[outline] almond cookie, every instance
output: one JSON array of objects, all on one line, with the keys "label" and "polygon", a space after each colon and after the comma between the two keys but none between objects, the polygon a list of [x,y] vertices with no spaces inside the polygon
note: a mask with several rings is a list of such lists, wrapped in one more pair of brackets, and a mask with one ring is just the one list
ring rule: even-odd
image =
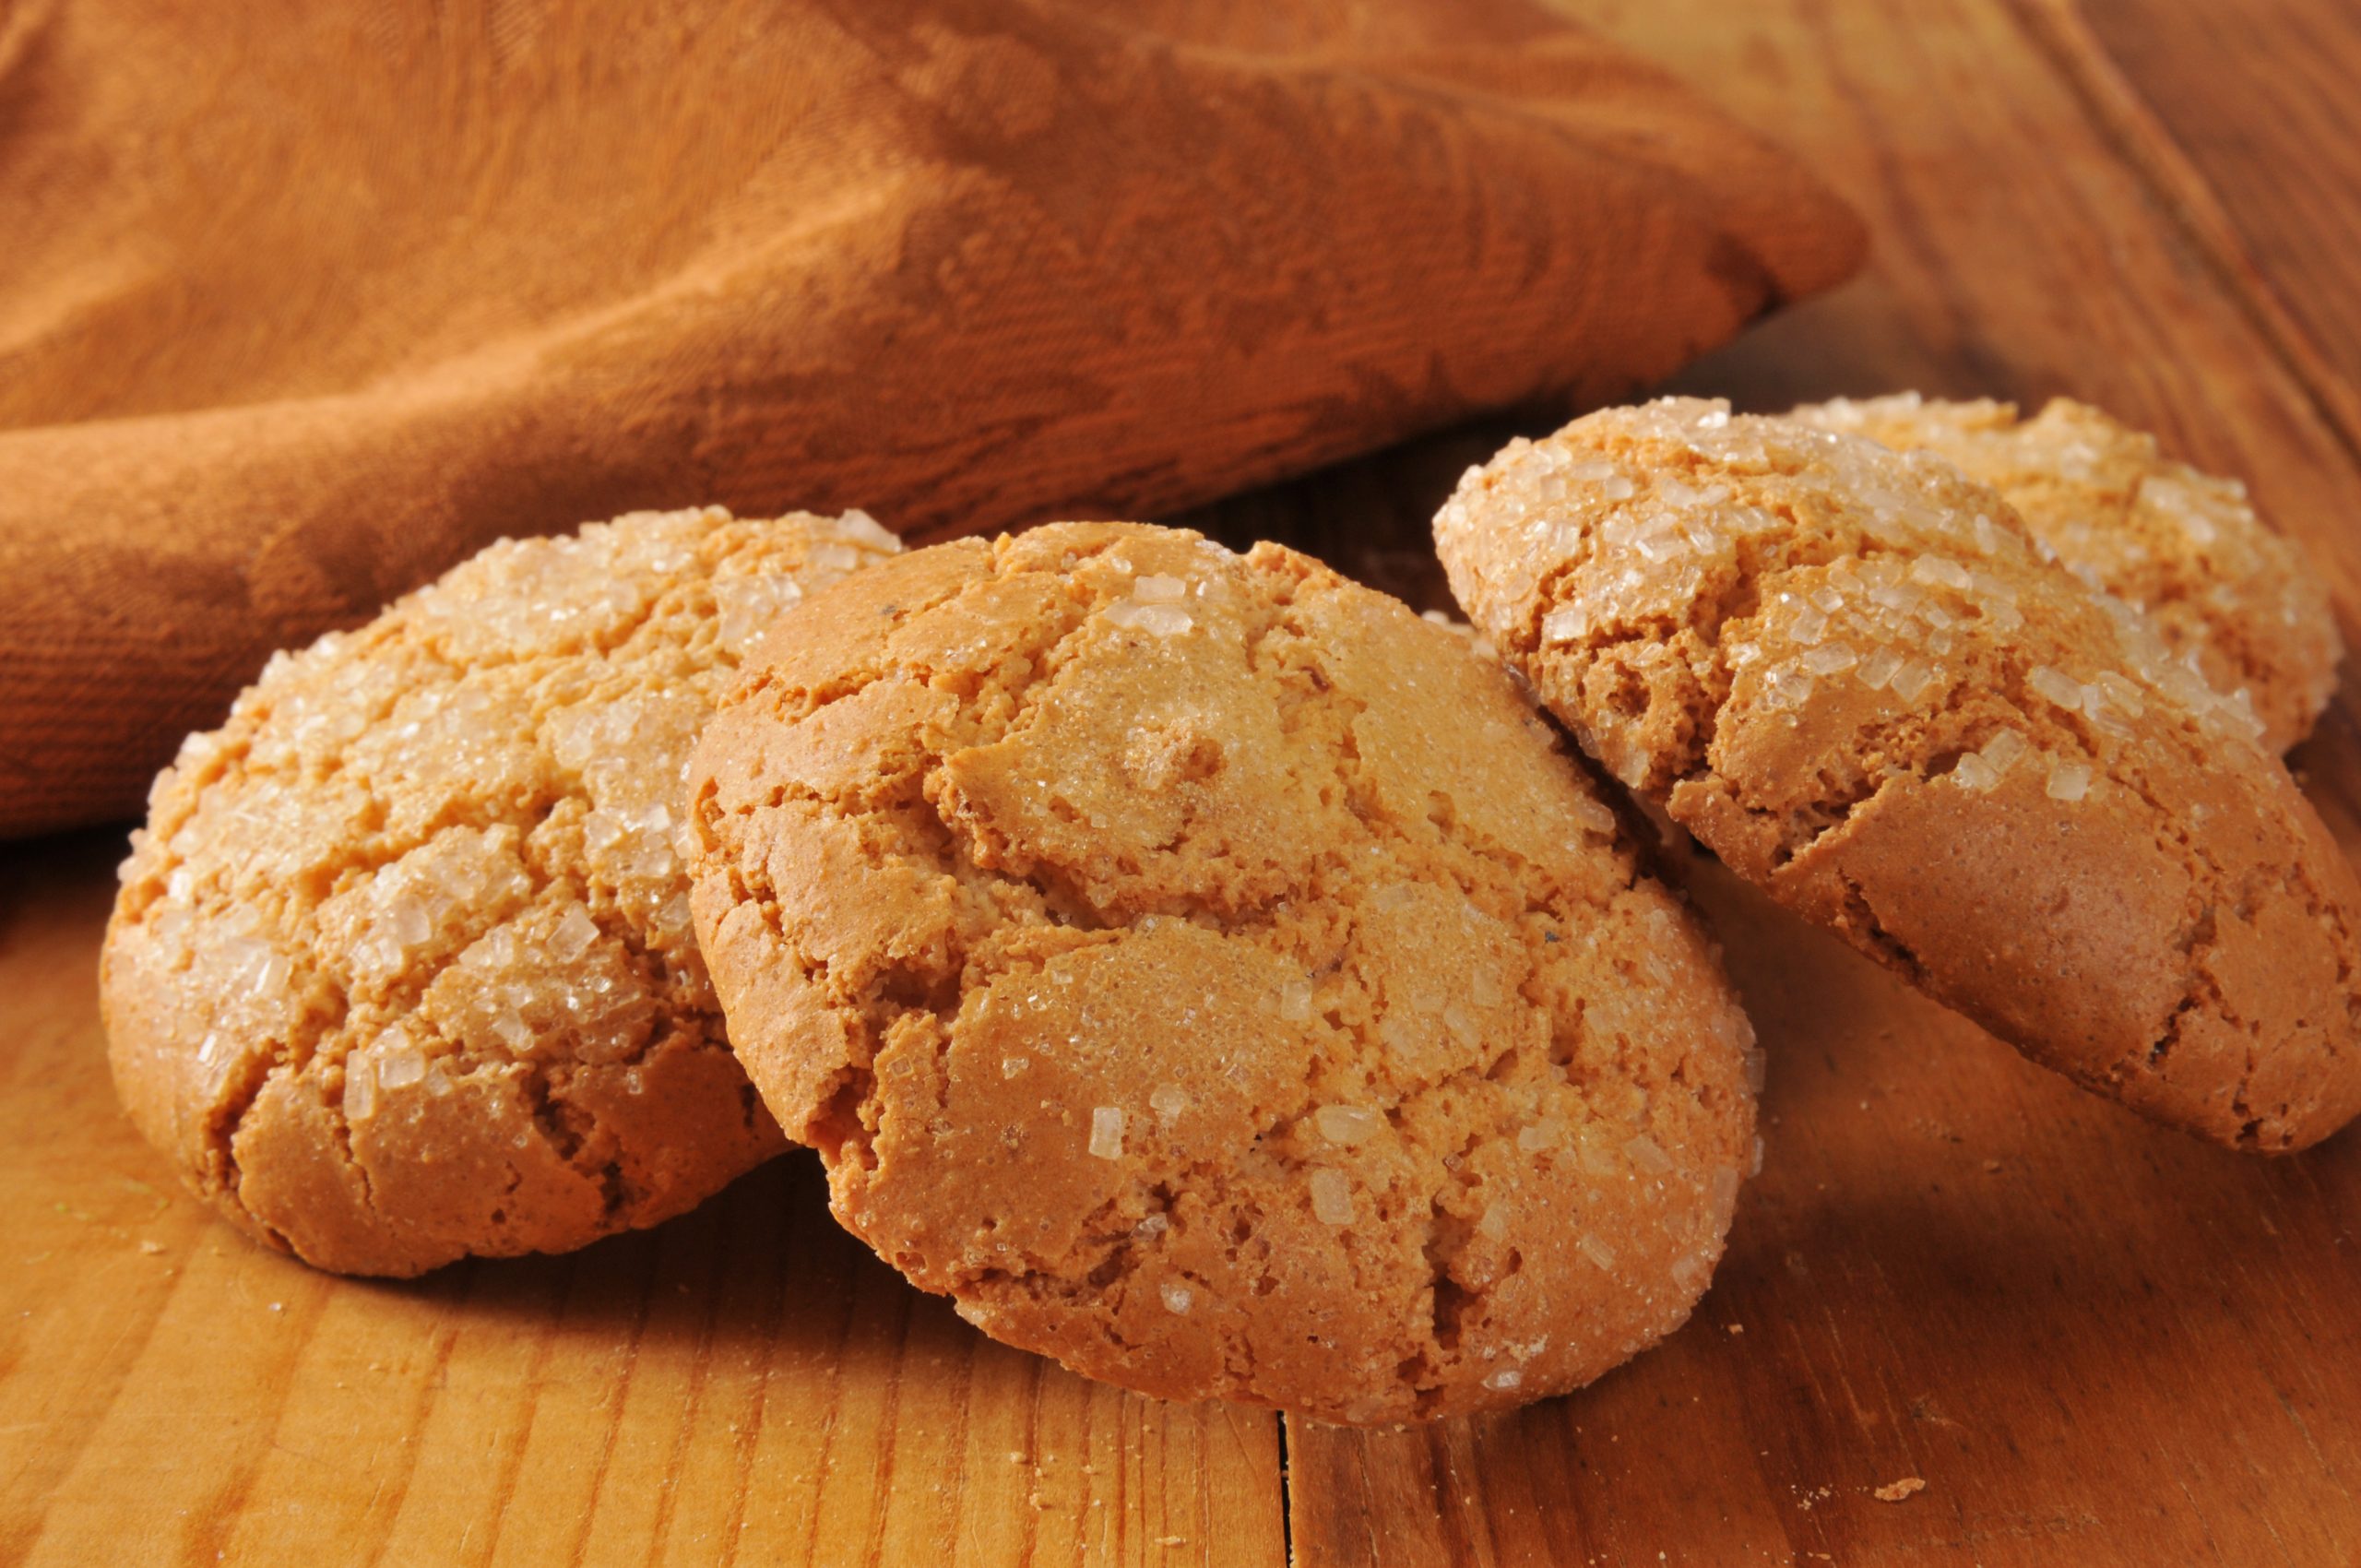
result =
[{"label": "almond cookie", "polygon": [[1915,393],[1798,408],[1790,416],[1833,430],[1859,434],[1892,448],[1931,452],[2008,499],[2036,542],[2085,581],[2142,609],[2167,647],[2192,665],[2217,691],[2251,704],[2267,745],[2282,752],[2304,739],[2333,693],[2341,647],[2325,585],[2296,547],[2260,521],[2238,481],[2216,478],[2162,457],[2154,437],[2124,425],[2095,408],[2059,398],[2026,422],[2007,403],[1928,401]]},{"label": "almond cookie", "polygon": [[2044,560],[2008,503],[1941,461],[1779,419],[1733,417],[1722,403],[1668,400],[1592,414],[1538,443],[1520,440],[1468,476],[1436,518],[1437,542],[1460,601],[1595,755],[1750,880],[2047,1065],[2163,1121],[2236,1146],[2283,1151],[2316,1142],[2361,1110],[2361,1018],[2353,870],[2237,701],[2219,695],[2164,647],[2136,611]]},{"label": "almond cookie", "polygon": [[102,956],[101,989],[115,1081],[133,1120],[198,1192],[251,1234],[324,1268],[409,1276],[465,1255],[564,1250],[682,1212],[782,1146],[730,1052],[688,917],[686,870],[675,853],[682,763],[743,646],[800,595],[897,547],[865,517],[742,521],[712,510],[630,517],[564,538],[498,543],[361,628],[273,659],[219,731],[192,736],[152,790],[148,827],[136,835]]},{"label": "almond cookie", "polygon": [[1502,670],[1405,607],[1275,545],[1240,557],[1186,531],[1109,522],[924,549],[850,579],[784,618],[718,711],[692,766],[695,921],[742,1061],[788,1134],[820,1149],[838,1217],[888,1261],[995,1337],[1167,1398],[1237,1398],[1344,1422],[1398,1422],[1525,1401],[1581,1385],[1681,1324],[1711,1277],[1751,1146],[1750,1035],[1711,948],[1681,904],[1640,871],[1615,819]]}]

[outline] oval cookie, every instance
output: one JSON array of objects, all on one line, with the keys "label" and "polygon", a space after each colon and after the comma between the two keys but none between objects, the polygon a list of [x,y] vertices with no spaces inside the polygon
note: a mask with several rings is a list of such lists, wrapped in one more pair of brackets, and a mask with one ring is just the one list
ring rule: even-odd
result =
[{"label": "oval cookie", "polygon": [[1436,519],[1436,540],[1461,603],[1596,757],[1688,827],[1738,872],[2042,1062],[2161,1120],[2236,1146],[2280,1151],[2314,1143],[2361,1110],[2361,1006],[2353,870],[2237,702],[2218,695],[2160,644],[2139,613],[2042,558],[2007,502],[1943,462],[1785,420],[1732,416],[1720,403],[1671,400],[1589,415],[1541,442],[1518,441],[1466,478]]},{"label": "oval cookie", "polygon": [[742,1061],[788,1134],[819,1147],[839,1218],[894,1265],[995,1336],[1153,1395],[1253,1401],[1343,1422],[1397,1422],[1518,1402],[1580,1385],[1679,1324],[1710,1279],[1752,1142],[1748,1028],[1694,920],[1637,865],[1615,819],[1502,670],[1400,605],[1273,545],[1240,557],[1191,533],[1125,524],[1070,524],[920,551],[849,579],[783,620],[706,731],[692,770],[695,919]]},{"label": "oval cookie", "polygon": [[2217,478],[2163,457],[2154,439],[2089,406],[2058,398],[2030,421],[2004,402],[1925,400],[1914,393],[1802,407],[1788,417],[1868,437],[1892,448],[1930,452],[2007,498],[2035,540],[2085,581],[2142,609],[2167,647],[2192,665],[2217,691],[2250,701],[2268,746],[2283,752],[2304,738],[2332,695],[2342,649],[2324,582],[2297,548],[2261,522],[2238,481]]},{"label": "oval cookie", "polygon": [[685,870],[676,854],[682,763],[739,652],[784,605],[896,546],[867,518],[739,520],[714,510],[631,517],[564,538],[498,543],[361,628],[274,659],[219,731],[192,736],[155,786],[105,940],[101,990],[116,1086],[134,1121],[195,1188],[251,1234],[330,1270],[409,1276],[464,1255],[565,1250],[682,1212],[776,1150],[780,1138],[731,1056],[690,926]]}]

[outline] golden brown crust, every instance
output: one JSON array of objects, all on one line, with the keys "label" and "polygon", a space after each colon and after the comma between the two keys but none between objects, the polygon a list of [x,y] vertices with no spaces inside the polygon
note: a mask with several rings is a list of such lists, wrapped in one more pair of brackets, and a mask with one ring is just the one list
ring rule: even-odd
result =
[{"label": "golden brown crust", "polygon": [[840,1218],[900,1269],[998,1337],[1161,1396],[1248,1399],[1347,1422],[1400,1421],[1524,1401],[1584,1384],[1680,1323],[1710,1277],[1751,1144],[1746,1028],[1711,950],[1682,907],[1639,871],[1610,814],[1502,671],[1400,605],[1272,545],[1240,558],[1185,531],[1073,523],[921,551],[851,578],[784,618],[701,741],[692,775],[695,920],[746,1068],[789,1134],[820,1147]]},{"label": "golden brown crust", "polygon": [[194,1187],[254,1236],[338,1271],[409,1276],[464,1255],[564,1250],[682,1211],[781,1146],[728,1048],[687,917],[685,875],[674,849],[681,765],[740,652],[785,602],[895,547],[865,519],[739,521],[717,510],[627,517],[571,538],[498,544],[361,628],[274,660],[219,731],[192,736],[155,787],[107,935],[101,982],[116,1083],[132,1118]]},{"label": "golden brown crust", "polygon": [[1460,601],[1592,752],[1751,880],[2052,1067],[2159,1119],[2235,1146],[2279,1151],[2317,1142],[2361,1110],[2361,1014],[2352,869],[2276,758],[2260,749],[2245,706],[2217,695],[2160,645],[2137,612],[2042,559],[2007,503],[1943,463],[1787,421],[1732,416],[1720,403],[1670,400],[1586,416],[1541,443],[1517,442],[1467,478],[1436,519],[1437,541]]},{"label": "golden brown crust", "polygon": [[2085,404],[2057,398],[2032,420],[2021,420],[2013,405],[1985,400],[1948,402],[1902,395],[1799,407],[1789,417],[1864,436],[1895,449],[1931,452],[2009,500],[2035,539],[2085,580],[2142,610],[2168,648],[2194,664],[2217,691],[2250,700],[2269,747],[2282,752],[2304,739],[2333,694],[2341,645],[2324,583],[2296,546],[2263,524],[2239,484],[2164,457],[2154,439]]}]

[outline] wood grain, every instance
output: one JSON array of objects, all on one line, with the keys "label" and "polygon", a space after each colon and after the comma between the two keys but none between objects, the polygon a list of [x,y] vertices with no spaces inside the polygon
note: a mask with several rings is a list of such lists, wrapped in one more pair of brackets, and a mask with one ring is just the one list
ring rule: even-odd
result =
[{"label": "wood grain", "polygon": [[[1501,1418],[1376,1435],[1291,1424],[1291,1511],[1298,1563],[1479,1563],[1777,1562],[2021,1564],[2346,1563],[2361,1553],[2361,1270],[2350,1221],[2361,1208],[2361,1141],[2346,1135],[2304,1159],[2263,1163],[2205,1147],[2074,1091],[1701,862],[1694,882],[1771,1055],[1765,1174],[1748,1188],[1714,1291],[1681,1335],[1586,1391]],[[1915,1476],[1927,1490],[1895,1503],[1875,1490]]]},{"label": "wood grain", "polygon": [[9,850],[0,932],[0,1563],[1276,1563],[1284,1554],[1277,1427],[1259,1411],[1165,1406],[1094,1384],[974,1334],[940,1300],[919,1295],[834,1226],[811,1158],[778,1160],[684,1220],[560,1258],[463,1265],[411,1285],[336,1279],[252,1246],[177,1190],[113,1104],[97,1017],[92,968],[120,840],[96,833]]},{"label": "wood grain", "polygon": [[[2347,1562],[2361,1560],[2361,1345],[2352,1220],[2361,1210],[2361,1148],[2350,1134],[2303,1160],[2261,1165],[2204,1150],[2078,1094],[1708,871],[1697,882],[1771,1054],[1769,1165],[1742,1202],[1730,1254],[1698,1320],[1672,1343],[1580,1395],[1499,1420],[1373,1436],[1290,1423],[1291,1514],[1298,1562],[1779,1562],[2016,1563]],[[2351,641],[2361,604],[2361,484],[2335,421],[2259,326],[2177,199],[2133,159],[2042,36],[2012,6],[1940,0],[1897,7],[1781,0],[1732,8],[1691,0],[1594,0],[1576,14],[1679,66],[1741,116],[1795,144],[1869,215],[1879,246],[1868,279],[1763,328],[1679,377],[1680,387],[1772,410],[1803,398],[1913,386],[1952,395],[2083,396],[2155,429],[2194,461],[2249,478],[2261,505],[2321,557]],[[2303,760],[2348,849],[2356,843],[2352,684]],[[1888,1503],[1874,1490],[1908,1476],[1927,1490]],[[2260,119],[2268,102],[2217,107]]]},{"label": "wood grain", "polygon": [[2151,177],[2215,260],[2226,285],[2338,424],[2348,444],[2361,451],[2361,290],[2353,285],[2354,257],[2361,252],[2361,146],[2354,123],[2355,83],[2361,78],[2361,30],[2350,9],[2315,0],[2244,0],[2236,6],[2176,5],[2167,0],[2019,0],[2032,27],[2118,137],[2124,154]]},{"label": "wood grain", "polygon": [[[1714,921],[1772,1056],[1765,1173],[1748,1189],[1716,1287],[1687,1330],[1586,1392],[1499,1419],[1382,1434],[1287,1425],[1249,1412],[1154,1407],[989,1344],[834,1230],[809,1160],[782,1160],[682,1221],[563,1259],[472,1265],[398,1288],[326,1279],[247,1246],[176,1193],[114,1111],[101,1061],[89,973],[115,849],[97,834],[0,855],[0,1568],[37,1562],[1242,1562],[1376,1563],[2308,1564],[2361,1562],[2361,1135],[2280,1162],[2213,1151],[2076,1093],[1698,861],[1672,864]],[[2156,429],[2194,461],[2248,478],[2262,506],[2319,557],[2351,641],[2361,637],[2361,475],[2338,388],[2354,372],[2361,287],[2338,262],[2361,196],[2349,148],[2317,170],[2254,172],[2318,129],[2361,28],[2327,0],[2267,0],[2291,44],[2146,0],[1584,0],[1576,14],[1672,64],[1729,109],[1804,151],[1869,215],[1879,245],[1870,275],[1699,363],[1679,385],[1757,407],[1902,386],[2032,399],[2071,391]],[[1448,604],[1424,522],[1461,469],[1553,410],[1461,431],[1190,516],[1232,542],[1281,537],[1430,609]],[[2361,847],[2361,695],[2351,683],[2299,763],[2348,850]],[[1875,1491],[1908,1477],[1926,1488],[1894,1503]]]}]

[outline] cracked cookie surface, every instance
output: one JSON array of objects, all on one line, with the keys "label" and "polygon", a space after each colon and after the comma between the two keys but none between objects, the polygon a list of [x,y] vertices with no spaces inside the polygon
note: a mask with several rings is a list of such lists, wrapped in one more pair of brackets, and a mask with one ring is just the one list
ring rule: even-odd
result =
[{"label": "cracked cookie surface", "polygon": [[2239,703],[2219,695],[2164,647],[2138,612],[2043,559],[2006,501],[1940,460],[1780,419],[1733,416],[1722,403],[1672,399],[1588,415],[1540,442],[1517,441],[1467,476],[1436,518],[1437,543],[1461,604],[1598,759],[1691,831],[1737,872],[2047,1065],[2161,1120],[2232,1146],[2279,1151],[2317,1142],[2361,1111],[2361,1007],[2353,870]]},{"label": "cracked cookie surface", "polygon": [[2155,439],[2087,405],[2058,398],[2028,421],[2006,402],[1927,400],[1914,393],[1799,407],[1787,417],[1868,437],[1892,448],[1929,452],[2004,495],[2035,539],[2083,580],[2141,609],[2167,647],[2193,666],[2217,691],[2249,700],[2268,746],[2282,752],[2304,739],[2332,695],[2342,649],[2324,581],[2296,546],[2263,524],[2238,481],[2218,478],[2163,457]]},{"label": "cracked cookie surface", "polygon": [[694,918],[742,1061],[788,1134],[820,1149],[838,1218],[893,1265],[994,1336],[1163,1397],[1245,1399],[1348,1423],[1417,1420],[1536,1398],[1584,1384],[1679,1325],[1708,1283],[1751,1151],[1750,1032],[1693,917],[1640,869],[1616,819],[1501,669],[1404,607],[1274,545],[1240,557],[1192,534],[1133,524],[1069,524],[919,551],[851,578],[786,616],[722,704],[692,766]]},{"label": "cracked cookie surface", "polygon": [[117,1088],[134,1121],[198,1192],[251,1234],[331,1270],[406,1277],[466,1255],[565,1250],[682,1212],[783,1146],[732,1056],[692,931],[678,842],[682,766],[738,655],[787,603],[898,547],[866,517],[739,520],[710,511],[633,516],[567,537],[498,543],[361,628],[274,659],[219,731],[191,736],[152,790],[148,826],[136,835],[101,958],[101,993]]}]

